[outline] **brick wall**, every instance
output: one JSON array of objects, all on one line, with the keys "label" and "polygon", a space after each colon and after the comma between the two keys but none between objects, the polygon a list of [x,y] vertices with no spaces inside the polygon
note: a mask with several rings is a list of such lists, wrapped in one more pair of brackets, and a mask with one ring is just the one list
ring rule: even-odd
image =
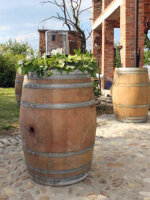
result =
[{"label": "brick wall", "polygon": [[113,21],[105,20],[102,24],[102,73],[104,77],[103,82],[103,83],[102,87],[105,88],[107,82],[110,81],[112,82],[113,78],[114,68],[114,26],[112,22]]},{"label": "brick wall", "polygon": [[[121,4],[120,13],[120,27],[121,43],[122,47],[123,47],[121,51],[121,63],[122,67],[135,67],[135,1],[131,0],[124,0],[122,6]],[[140,49],[140,67],[144,66],[143,65],[144,44],[144,0],[139,0],[139,31],[138,35],[139,39],[138,44],[138,49]]]},{"label": "brick wall", "polygon": [[147,31],[150,30],[150,0],[145,0],[144,5],[144,11],[145,25],[145,33],[149,32]]},{"label": "brick wall", "polygon": [[72,32],[68,32],[69,47],[69,54],[74,54],[74,49],[79,49],[80,47],[80,43],[79,34],[77,32],[73,31]]},{"label": "brick wall", "polygon": [[45,53],[46,51],[46,47],[45,36],[45,32],[48,30],[38,30],[39,34],[39,50],[41,54]]},{"label": "brick wall", "polygon": [[[74,49],[79,49],[80,47],[80,43],[79,34],[77,32],[73,31],[68,31],[68,40],[64,45],[64,43],[66,39],[66,37],[60,33],[62,32],[60,31],[54,31],[50,32],[50,36],[55,35],[55,38],[53,42],[51,37],[48,38],[48,48],[50,51],[54,49],[61,48],[65,47],[63,46],[65,45],[67,49],[67,45],[68,46],[69,54],[74,54]],[[39,50],[41,55],[45,54],[46,52],[46,31],[48,30],[45,30],[41,29],[43,30],[38,30],[39,32]],[[69,45],[66,44],[68,43]]]},{"label": "brick wall", "polygon": [[113,0],[103,0],[103,4],[104,6],[103,7],[104,9],[108,7],[109,5]]},{"label": "brick wall", "polygon": [[98,16],[99,18],[100,13],[101,15],[102,9],[102,0],[93,0],[93,20],[97,19]]},{"label": "brick wall", "polygon": [[[121,63],[122,67],[135,67],[135,0],[123,0],[123,2],[121,6],[106,20],[95,30],[93,31],[92,36],[92,49],[95,57],[96,55],[94,49],[94,43],[97,29],[102,29],[102,42],[103,43],[98,46],[103,50],[98,52],[102,54],[98,56],[102,61],[102,71],[104,75],[104,86],[107,81],[108,80],[112,80],[113,76],[113,68],[114,62],[113,57],[114,53],[113,38],[113,34],[114,28],[120,28],[121,43],[122,47],[121,54]],[[139,0],[139,14],[138,16],[139,20],[138,43],[138,50],[140,50],[140,67],[144,66],[143,65],[144,57],[144,31],[146,34],[149,29],[150,31],[150,0]],[[103,15],[104,10],[109,9],[111,6],[114,0],[101,0],[101,2],[102,3],[98,2],[97,3],[93,0],[93,6],[99,6],[99,8],[93,8],[93,24],[95,21],[95,17],[101,16],[99,14]]]},{"label": "brick wall", "polygon": [[92,50],[93,56],[97,58],[99,63],[100,70],[101,72],[102,64],[102,30],[96,30],[98,31],[93,31],[92,34],[92,41],[94,42],[91,42],[95,45],[91,46],[94,48]]}]

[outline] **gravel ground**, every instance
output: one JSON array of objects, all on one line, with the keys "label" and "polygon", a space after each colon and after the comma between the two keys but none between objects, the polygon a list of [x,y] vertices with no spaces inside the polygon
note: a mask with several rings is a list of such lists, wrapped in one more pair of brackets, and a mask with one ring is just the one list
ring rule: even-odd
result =
[{"label": "gravel ground", "polygon": [[21,137],[19,136],[11,137],[0,140],[0,200],[75,200],[150,200],[150,112],[149,114],[149,120],[145,123],[138,124],[130,123],[123,123],[115,121],[114,115],[102,115],[97,118],[97,127],[96,138],[92,168],[87,178],[81,182],[73,185],[61,187],[52,187],[39,185],[31,181],[26,170],[21,143]]}]

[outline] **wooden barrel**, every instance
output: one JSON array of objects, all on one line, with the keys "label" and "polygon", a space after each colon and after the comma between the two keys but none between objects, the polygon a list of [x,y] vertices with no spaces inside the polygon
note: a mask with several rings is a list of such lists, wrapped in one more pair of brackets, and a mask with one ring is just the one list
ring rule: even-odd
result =
[{"label": "wooden barrel", "polygon": [[96,124],[96,110],[93,89],[90,76],[87,74],[76,71],[69,74],[61,74],[56,72],[50,77],[43,76],[40,80],[36,74],[31,73],[24,78],[23,91],[20,110],[20,124],[22,135],[23,147],[27,169],[32,179],[36,182],[42,184],[55,186],[72,184],[82,180],[87,176],[91,166],[93,150],[95,140]]},{"label": "wooden barrel", "polygon": [[113,88],[113,103],[114,111],[116,119],[125,122],[144,122],[147,120],[148,114],[148,97],[149,85],[148,74],[147,69],[143,68],[117,68],[115,71],[114,75]]},{"label": "wooden barrel", "polygon": [[16,100],[19,107],[20,105],[21,98],[22,92],[22,88],[24,76],[25,75],[16,73],[15,84],[15,92]]},{"label": "wooden barrel", "polygon": [[150,111],[150,80],[149,82],[149,88],[148,97],[148,101],[149,107],[148,107]]}]

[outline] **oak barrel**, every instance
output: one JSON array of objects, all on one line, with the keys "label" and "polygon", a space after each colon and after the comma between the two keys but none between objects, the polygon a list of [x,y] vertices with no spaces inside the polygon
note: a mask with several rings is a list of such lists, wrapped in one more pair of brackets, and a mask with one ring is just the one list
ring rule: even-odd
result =
[{"label": "oak barrel", "polygon": [[16,73],[15,84],[15,92],[16,100],[19,107],[20,105],[21,98],[22,92],[22,88],[24,76],[25,75]]},{"label": "oak barrel", "polygon": [[149,107],[148,107],[150,111],[150,81],[149,83],[149,88],[148,97],[148,101]]},{"label": "oak barrel", "polygon": [[117,120],[125,122],[144,122],[147,120],[148,114],[148,101],[149,85],[148,74],[147,69],[143,68],[118,68],[116,69],[115,69],[113,85],[113,104],[115,116]]},{"label": "oak barrel", "polygon": [[93,89],[90,76],[86,73],[81,73],[79,70],[68,74],[64,73],[62,75],[55,71],[51,77],[43,76],[40,80],[35,73],[31,73],[24,78],[23,91],[20,112],[20,124],[22,135],[23,147],[27,169],[31,177],[35,182],[46,185],[59,186],[72,184],[82,180],[87,176],[91,166],[93,150],[95,140],[96,124],[96,110]]}]

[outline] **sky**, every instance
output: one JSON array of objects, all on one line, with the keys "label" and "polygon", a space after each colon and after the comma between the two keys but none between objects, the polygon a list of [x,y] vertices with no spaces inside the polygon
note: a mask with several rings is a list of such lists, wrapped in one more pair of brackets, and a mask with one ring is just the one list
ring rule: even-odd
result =
[{"label": "sky", "polygon": [[[39,35],[37,30],[40,28],[45,28],[57,30],[61,30],[61,29],[65,30],[66,28],[60,21],[53,19],[43,22],[41,21],[51,16],[55,15],[58,10],[58,8],[50,4],[47,4],[41,5],[41,0],[0,0],[0,43],[2,43],[9,40],[10,39],[15,39],[20,42],[22,41],[25,42],[27,41],[35,50],[38,50],[39,42]],[[92,14],[90,9],[81,15],[81,25],[84,29],[85,30],[90,30],[91,28],[91,23],[90,19]],[[82,8],[86,8],[90,6],[91,6],[91,4],[92,0],[83,0]],[[120,35],[119,37],[120,33],[118,29],[116,30],[115,31],[115,41],[119,41]],[[87,42],[87,46],[89,50],[91,46],[91,43],[90,38]]]}]

